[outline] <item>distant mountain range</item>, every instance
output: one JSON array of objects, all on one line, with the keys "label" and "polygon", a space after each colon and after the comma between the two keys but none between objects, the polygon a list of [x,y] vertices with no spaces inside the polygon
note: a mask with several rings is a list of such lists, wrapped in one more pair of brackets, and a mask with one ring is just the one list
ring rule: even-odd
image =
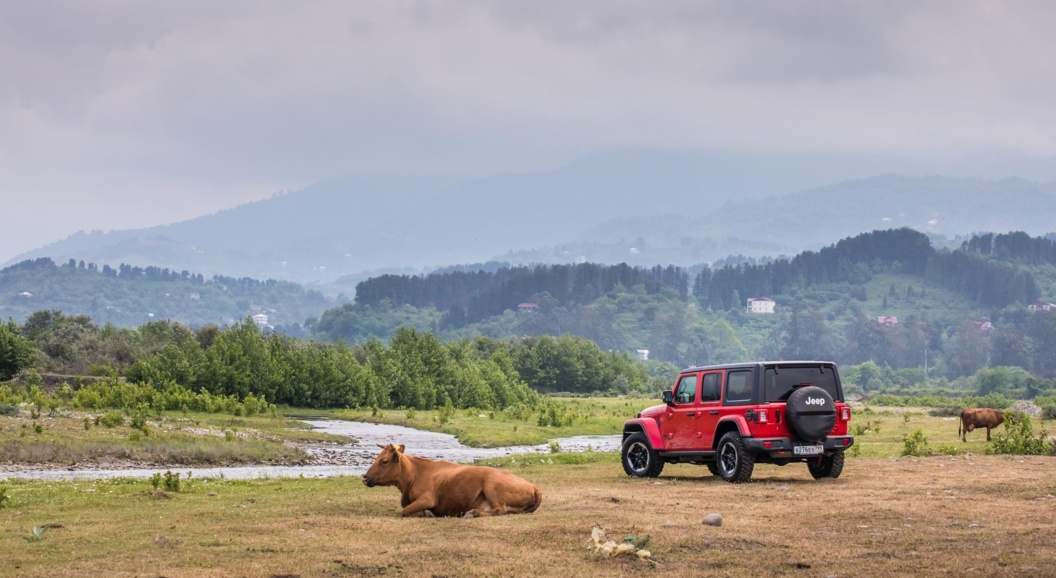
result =
[{"label": "distant mountain range", "polygon": [[331,293],[353,290],[355,282],[381,272],[415,273],[451,265],[498,260],[512,264],[576,262],[695,265],[738,255],[753,257],[789,255],[821,247],[863,232],[907,226],[937,236],[956,237],[978,232],[1022,231],[1041,236],[1056,229],[1056,183],[1040,184],[1014,178],[995,180],[887,175],[820,186],[818,164],[766,158],[744,159],[663,152],[626,152],[593,156],[554,171],[504,175],[454,186],[427,180],[355,179],[321,184],[178,223],[141,229],[78,234],[21,255],[6,264],[47,256],[59,264],[71,259],[102,265],[154,266],[198,274],[285,280],[307,284]]}]

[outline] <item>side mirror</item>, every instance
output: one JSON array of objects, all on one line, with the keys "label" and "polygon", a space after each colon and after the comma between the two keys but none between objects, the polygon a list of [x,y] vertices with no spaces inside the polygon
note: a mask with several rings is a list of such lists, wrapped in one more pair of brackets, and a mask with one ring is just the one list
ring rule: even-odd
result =
[{"label": "side mirror", "polygon": [[673,392],[670,390],[664,390],[662,393],[662,400],[665,404],[669,405],[673,405]]}]

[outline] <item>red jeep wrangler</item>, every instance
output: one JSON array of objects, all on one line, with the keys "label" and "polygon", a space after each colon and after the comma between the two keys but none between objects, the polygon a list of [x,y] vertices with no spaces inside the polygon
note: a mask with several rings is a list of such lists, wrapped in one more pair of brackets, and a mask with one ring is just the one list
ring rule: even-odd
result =
[{"label": "red jeep wrangler", "polygon": [[845,450],[854,444],[853,436],[847,435],[851,409],[844,402],[843,391],[835,363],[822,361],[775,361],[688,368],[681,372],[672,390],[662,392],[664,404],[646,409],[625,423],[623,431],[622,462],[627,475],[639,477],[657,477],[666,463],[686,462],[706,465],[712,473],[729,482],[742,483],[750,479],[755,463],[771,463],[784,466],[790,462],[805,462],[814,478],[836,478],[842,473]]}]

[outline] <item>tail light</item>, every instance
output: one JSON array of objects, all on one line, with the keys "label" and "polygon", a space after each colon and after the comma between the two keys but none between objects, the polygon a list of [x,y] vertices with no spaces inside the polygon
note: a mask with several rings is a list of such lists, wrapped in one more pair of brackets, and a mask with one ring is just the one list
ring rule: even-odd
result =
[{"label": "tail light", "polygon": [[756,412],[757,418],[757,422],[761,424],[767,424],[769,417],[769,413],[767,409],[761,409]]},{"label": "tail light", "polygon": [[843,406],[840,410],[840,420],[844,422],[848,422],[850,420],[850,416],[851,412],[849,407]]}]

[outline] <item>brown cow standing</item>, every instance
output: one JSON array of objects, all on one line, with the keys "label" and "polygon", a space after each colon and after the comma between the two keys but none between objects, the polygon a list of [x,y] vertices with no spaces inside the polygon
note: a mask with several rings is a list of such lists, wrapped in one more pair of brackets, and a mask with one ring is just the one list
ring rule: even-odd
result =
[{"label": "brown cow standing", "polygon": [[406,455],[403,445],[378,445],[383,449],[362,479],[369,488],[378,485],[395,485],[401,492],[402,515],[453,516],[472,517],[534,512],[540,505],[542,496],[540,490],[533,484],[507,471],[488,467],[456,464],[451,462]]},{"label": "brown cow standing", "polygon": [[986,428],[987,432],[987,441],[991,441],[990,429],[997,427],[1003,423],[1004,415],[1002,411],[988,408],[971,408],[962,410],[960,417],[960,421],[958,435],[962,437],[962,441],[966,441],[966,433],[972,431],[977,428]]}]

